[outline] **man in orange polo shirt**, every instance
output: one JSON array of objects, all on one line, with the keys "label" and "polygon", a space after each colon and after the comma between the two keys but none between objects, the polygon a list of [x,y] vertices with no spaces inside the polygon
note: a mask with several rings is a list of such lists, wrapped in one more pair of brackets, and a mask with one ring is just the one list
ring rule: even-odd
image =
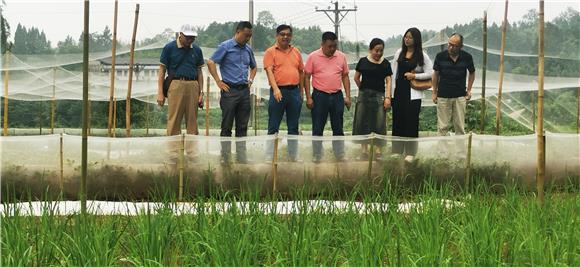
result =
[{"label": "man in orange polo shirt", "polygon": [[[271,88],[268,109],[268,135],[278,133],[280,124],[285,112],[286,114],[289,135],[298,135],[298,125],[302,105],[303,73],[304,68],[300,51],[296,48],[290,45],[292,38],[292,28],[288,25],[279,25],[276,30],[276,44],[266,50],[264,56],[263,63]],[[297,140],[288,140],[288,151],[290,161],[297,161]],[[268,156],[271,157],[272,146],[268,146],[269,151]]]},{"label": "man in orange polo shirt", "polygon": [[[345,55],[341,52],[337,50],[338,43],[337,36],[331,32],[325,32],[322,36],[321,48],[311,53],[308,58],[304,68],[305,74],[305,91],[307,99],[307,106],[311,109],[312,121],[312,134],[315,136],[322,136],[326,123],[327,119],[330,115],[331,128],[334,136],[344,136],[343,123],[344,106],[350,109],[350,81],[348,75],[349,71]],[[333,143],[333,149],[335,156],[338,161],[344,160],[344,140],[335,140]],[[321,141],[313,141],[313,162],[319,162],[322,157],[322,145]],[[310,82],[311,76],[313,89],[312,95],[310,95]],[[345,94],[343,97],[342,88],[343,86]]]}]

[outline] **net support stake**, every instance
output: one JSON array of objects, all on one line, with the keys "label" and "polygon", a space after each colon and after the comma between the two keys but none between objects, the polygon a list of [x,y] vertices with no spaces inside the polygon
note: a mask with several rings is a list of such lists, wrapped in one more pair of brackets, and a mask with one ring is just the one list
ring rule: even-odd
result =
[{"label": "net support stake", "polygon": [[577,88],[576,89],[576,134],[580,134],[580,87],[579,87]]},{"label": "net support stake", "polygon": [[544,56],[544,44],[545,46],[544,37],[544,1],[540,0],[539,5],[539,11],[538,32],[539,38],[538,47],[539,51],[538,56],[538,104],[537,131],[536,129],[537,137],[537,186],[538,200],[543,207],[544,201],[544,188],[545,178],[546,156],[546,138],[544,130],[544,125],[543,121],[544,117],[544,69],[545,65]]},{"label": "net support stake", "polygon": [[368,163],[367,178],[369,181],[369,182],[371,181],[372,169],[375,151],[375,134],[374,131],[371,135],[370,143],[370,147],[369,154]]},{"label": "net support stake", "polygon": [[125,113],[126,117],[126,136],[129,137],[131,136],[131,95],[134,66],[134,62],[135,46],[137,29],[139,14],[139,4],[136,4],[134,24],[132,38],[131,42],[130,55],[128,79],[128,83]]},{"label": "net support stake", "polygon": [[4,77],[4,107],[3,120],[4,124],[3,131],[3,136],[8,136],[8,110],[9,106],[8,105],[8,94],[9,76],[10,72],[9,72],[8,68],[10,56],[9,57],[10,53],[8,50],[5,54],[5,58],[4,62],[5,66]]},{"label": "net support stake", "polygon": [[64,162],[63,143],[63,135],[64,134],[60,133],[59,144],[59,169],[60,171],[59,184],[61,195],[61,197],[64,191]]},{"label": "net support stake", "polygon": [[144,103],[145,107],[145,115],[146,132],[145,134],[147,138],[149,135],[149,125],[150,117],[149,119],[150,106],[149,102],[150,100],[150,96],[151,95],[147,96],[147,101]]},{"label": "net support stake", "polygon": [[53,83],[52,88],[53,90],[51,106],[51,114],[50,125],[51,129],[49,133],[54,134],[54,124],[55,120],[56,104],[56,88],[55,84],[56,74],[56,69],[57,68],[53,67]]},{"label": "net support stake", "polygon": [[504,73],[504,56],[506,39],[506,35],[508,23],[507,19],[508,9],[508,0],[506,0],[505,5],[504,16],[502,28],[501,43],[500,61],[499,72],[499,83],[497,99],[496,110],[496,135],[500,135],[501,121],[502,93]]},{"label": "net support stake", "polygon": [[210,78],[208,75],[206,82],[206,89],[205,110],[205,135],[208,136],[209,136],[209,113],[210,103],[209,99],[210,93]]},{"label": "net support stake", "polygon": [[255,136],[257,136],[258,124],[258,118],[257,120],[258,112],[258,98],[256,94],[254,94],[254,117],[254,130]]},{"label": "net support stake", "polygon": [[108,114],[108,138],[113,136],[112,132],[113,122],[113,113],[114,111],[113,104],[115,92],[115,86],[116,64],[116,54],[117,32],[117,28],[118,6],[118,0],[115,0],[114,7],[114,20],[113,24],[112,47],[111,67],[110,72],[110,82],[109,99]]},{"label": "net support stake", "polygon": [[87,104],[88,106],[88,111],[87,109],[88,115],[88,135],[91,136],[92,130],[92,126],[91,122],[92,118],[92,114],[91,109],[92,109],[91,104],[91,100],[89,99]]},{"label": "net support stake", "polygon": [[279,140],[278,133],[276,133],[274,139],[274,152],[272,162],[272,178],[273,176],[272,187],[273,185],[272,191],[273,193],[277,192],[278,169],[278,150]]},{"label": "net support stake", "polygon": [[89,9],[90,7],[89,0],[84,0],[84,19],[83,42],[83,93],[82,124],[81,162],[81,174],[79,196],[81,207],[81,214],[86,216],[87,206],[86,208],[87,196],[87,186],[86,182],[87,178],[88,158],[87,150],[88,148],[88,131],[89,93],[88,95],[89,89],[89,22],[90,24],[89,16],[90,14]]},{"label": "net support stake", "polygon": [[117,99],[118,98],[114,97],[113,104],[113,120],[112,133],[112,137],[115,138],[116,136],[117,118]]},{"label": "net support stake", "polygon": [[480,134],[484,134],[486,115],[486,94],[485,96],[486,88],[486,82],[487,60],[487,39],[488,35],[487,28],[487,11],[484,11],[483,26],[483,55],[482,61],[483,59],[482,66],[482,85],[481,108],[481,117]]},{"label": "net support stake", "polygon": [[469,192],[470,185],[471,181],[471,167],[472,147],[472,140],[473,134],[471,131],[468,136],[467,151],[466,166],[465,183],[465,187],[468,192]]},{"label": "net support stake", "polygon": [[183,195],[184,177],[184,173],[185,157],[184,152],[185,154],[185,147],[184,149],[185,143],[185,135],[186,134],[182,133],[180,141],[179,165],[179,174],[178,197],[178,201],[182,201],[183,199]]}]

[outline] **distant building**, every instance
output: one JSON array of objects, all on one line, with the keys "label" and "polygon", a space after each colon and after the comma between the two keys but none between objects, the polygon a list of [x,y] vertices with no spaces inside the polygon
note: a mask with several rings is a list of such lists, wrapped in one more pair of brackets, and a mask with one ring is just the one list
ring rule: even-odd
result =
[{"label": "distant building", "polygon": [[[157,78],[160,63],[158,58],[142,58],[134,60],[133,75],[135,80],[156,80]],[[116,70],[115,78],[122,80],[127,80],[129,72],[129,58],[117,58],[116,63],[115,72]],[[111,57],[99,60],[100,66],[100,71],[104,73],[110,73],[112,65],[112,58]]]}]

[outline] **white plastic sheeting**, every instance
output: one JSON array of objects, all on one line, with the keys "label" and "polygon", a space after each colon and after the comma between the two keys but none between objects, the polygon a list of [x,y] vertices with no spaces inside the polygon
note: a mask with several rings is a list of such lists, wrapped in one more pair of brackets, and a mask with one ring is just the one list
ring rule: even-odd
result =
[{"label": "white plastic sheeting", "polygon": [[[284,215],[316,213],[320,214],[355,213],[360,214],[383,213],[392,208],[386,203],[371,203],[347,201],[306,200],[306,201],[262,202],[218,202],[201,204],[184,202],[172,203],[144,202],[119,202],[97,201],[87,201],[87,213],[95,215],[110,215],[135,216],[151,214],[156,214],[160,211],[166,212],[170,211],[177,216],[189,214],[194,215],[202,213],[207,214],[225,214],[229,213],[242,214],[269,214]],[[41,216],[45,215],[64,216],[79,214],[81,210],[80,201],[59,201],[45,202],[34,201],[0,205],[0,216]],[[398,213],[420,213],[424,209],[433,205],[441,205],[444,209],[459,208],[465,206],[461,202],[443,199],[434,203],[413,202],[397,204],[395,208]]]}]

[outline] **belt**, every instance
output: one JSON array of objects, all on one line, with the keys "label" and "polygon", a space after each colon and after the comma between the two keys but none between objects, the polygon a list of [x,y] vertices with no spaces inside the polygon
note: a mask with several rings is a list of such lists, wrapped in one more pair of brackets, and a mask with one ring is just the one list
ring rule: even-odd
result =
[{"label": "belt", "polygon": [[172,81],[173,80],[177,80],[192,81],[197,79],[194,79],[186,77],[173,77]]},{"label": "belt", "polygon": [[337,94],[342,92],[340,91],[342,90],[339,90],[333,93],[330,93],[322,91],[316,88],[314,88],[314,90],[324,94],[331,95]]},{"label": "belt", "polygon": [[280,88],[278,89],[283,89],[290,90],[298,88],[299,85],[286,85],[282,86],[277,86]]},{"label": "belt", "polygon": [[236,89],[240,90],[249,88],[248,87],[248,84],[234,84],[226,82],[225,83],[232,89]]}]

